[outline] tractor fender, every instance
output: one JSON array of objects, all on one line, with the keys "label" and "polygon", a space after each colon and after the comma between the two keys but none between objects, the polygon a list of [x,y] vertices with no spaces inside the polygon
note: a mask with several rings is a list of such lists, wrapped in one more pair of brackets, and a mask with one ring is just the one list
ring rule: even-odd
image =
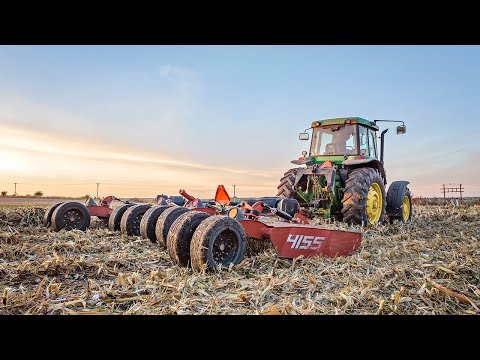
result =
[{"label": "tractor fender", "polygon": [[382,163],[376,159],[371,158],[373,159],[360,159],[344,160],[341,165],[348,166],[354,168],[362,167],[362,165],[367,164],[368,167],[371,167],[379,171],[381,175],[384,180],[384,184],[386,184],[387,183],[386,178],[386,173],[385,171]]},{"label": "tractor fender", "polygon": [[402,211],[401,206],[402,208],[403,199],[407,190],[407,187],[409,183],[408,181],[395,181],[390,184],[388,189],[386,201],[387,202],[386,207],[386,215],[398,217],[402,215]]}]

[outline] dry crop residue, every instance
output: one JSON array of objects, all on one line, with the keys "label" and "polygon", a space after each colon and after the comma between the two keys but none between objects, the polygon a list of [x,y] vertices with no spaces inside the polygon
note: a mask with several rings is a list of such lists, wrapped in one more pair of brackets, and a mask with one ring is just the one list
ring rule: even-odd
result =
[{"label": "dry crop residue", "polygon": [[[415,216],[412,224],[381,225],[364,230],[361,250],[349,257],[342,258],[278,259],[272,247],[254,256],[248,256],[235,268],[204,274],[175,266],[165,250],[149,241],[112,232],[100,224],[94,225],[87,232],[73,231],[56,233],[41,226],[44,208],[16,208],[0,211],[0,314],[269,314],[480,314],[480,206],[415,206]],[[345,224],[325,222],[326,226],[337,228],[348,228]]]}]

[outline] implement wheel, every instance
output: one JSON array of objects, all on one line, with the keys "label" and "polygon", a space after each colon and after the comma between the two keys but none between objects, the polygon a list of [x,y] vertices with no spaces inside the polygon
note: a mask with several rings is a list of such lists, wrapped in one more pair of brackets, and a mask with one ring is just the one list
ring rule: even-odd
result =
[{"label": "implement wheel", "polygon": [[152,206],[148,205],[144,205],[138,204],[140,205],[135,205],[127,209],[122,216],[120,224],[120,228],[121,232],[130,236],[140,236],[140,226],[141,220],[145,213]]},{"label": "implement wheel", "polygon": [[54,230],[57,231],[64,229],[67,231],[71,230],[76,229],[84,231],[90,226],[91,217],[89,212],[85,205],[77,202],[66,202],[59,205],[52,214],[51,221]]},{"label": "implement wheel", "polygon": [[190,245],[194,231],[195,231],[202,221],[209,217],[210,215],[201,211],[189,211],[179,216],[173,223],[167,235],[167,249],[171,259],[180,266],[188,266],[190,259]]},{"label": "implement wheel", "polygon": [[342,201],[343,205],[342,211],[344,222],[367,226],[368,224],[381,223],[384,221],[386,204],[386,197],[383,179],[376,169],[366,167],[354,169],[348,176]]},{"label": "implement wheel", "polygon": [[238,221],[229,217],[219,215],[215,215],[209,217],[202,222],[195,231],[192,238],[190,246],[191,264],[193,269],[200,271],[204,269],[211,270],[217,270],[218,266],[227,267],[231,264],[236,265],[241,262],[245,255],[246,247],[246,239],[244,230]]},{"label": "implement wheel", "polygon": [[114,209],[109,218],[109,230],[114,231],[119,231],[120,229],[121,220],[123,215],[128,208],[133,206],[133,204],[124,204]]},{"label": "implement wheel", "polygon": [[156,239],[155,228],[158,218],[166,209],[170,208],[170,206],[164,205],[156,205],[147,210],[143,216],[140,223],[140,234],[143,239],[148,239],[155,244],[157,241]]},{"label": "implement wheel", "polygon": [[60,203],[55,204],[46,210],[44,216],[43,223],[45,227],[49,227],[51,224],[51,220],[53,213],[59,205],[63,204],[63,202],[58,202]]},{"label": "implement wheel", "polygon": [[170,229],[174,221],[181,215],[191,210],[183,207],[175,206],[162,212],[162,213],[158,218],[155,228],[156,239],[159,244],[163,247],[167,247],[167,237]]}]

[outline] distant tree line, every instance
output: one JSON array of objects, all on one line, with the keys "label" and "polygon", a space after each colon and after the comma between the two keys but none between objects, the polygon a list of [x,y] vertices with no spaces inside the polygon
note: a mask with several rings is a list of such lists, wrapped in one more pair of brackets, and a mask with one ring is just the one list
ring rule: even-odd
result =
[{"label": "distant tree line", "polygon": [[[44,194],[44,192],[40,190],[37,190],[34,194],[33,196],[36,197],[42,197]],[[1,196],[7,196],[8,192],[9,191],[2,191],[0,192]],[[25,196],[30,197],[33,195],[28,194]],[[13,196],[15,196],[14,194]]]}]

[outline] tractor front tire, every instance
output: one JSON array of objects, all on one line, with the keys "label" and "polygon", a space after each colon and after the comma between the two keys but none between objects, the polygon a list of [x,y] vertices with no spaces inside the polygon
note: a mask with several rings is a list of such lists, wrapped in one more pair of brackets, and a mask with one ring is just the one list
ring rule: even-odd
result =
[{"label": "tractor front tire", "polygon": [[383,178],[376,169],[366,167],[364,168],[358,168],[351,171],[347,178],[343,197],[342,201],[343,205],[342,212],[344,222],[359,225],[365,226],[376,223],[383,223],[385,217],[386,199],[385,188]]},{"label": "tractor front tire", "polygon": [[396,191],[390,191],[391,186],[392,188],[393,182],[387,193],[387,206],[392,205],[400,210],[400,216],[390,215],[388,216],[390,224],[397,220],[401,222],[406,223],[410,222],[412,218],[413,208],[413,204],[410,191],[407,187],[403,188],[402,191],[394,192]]}]

